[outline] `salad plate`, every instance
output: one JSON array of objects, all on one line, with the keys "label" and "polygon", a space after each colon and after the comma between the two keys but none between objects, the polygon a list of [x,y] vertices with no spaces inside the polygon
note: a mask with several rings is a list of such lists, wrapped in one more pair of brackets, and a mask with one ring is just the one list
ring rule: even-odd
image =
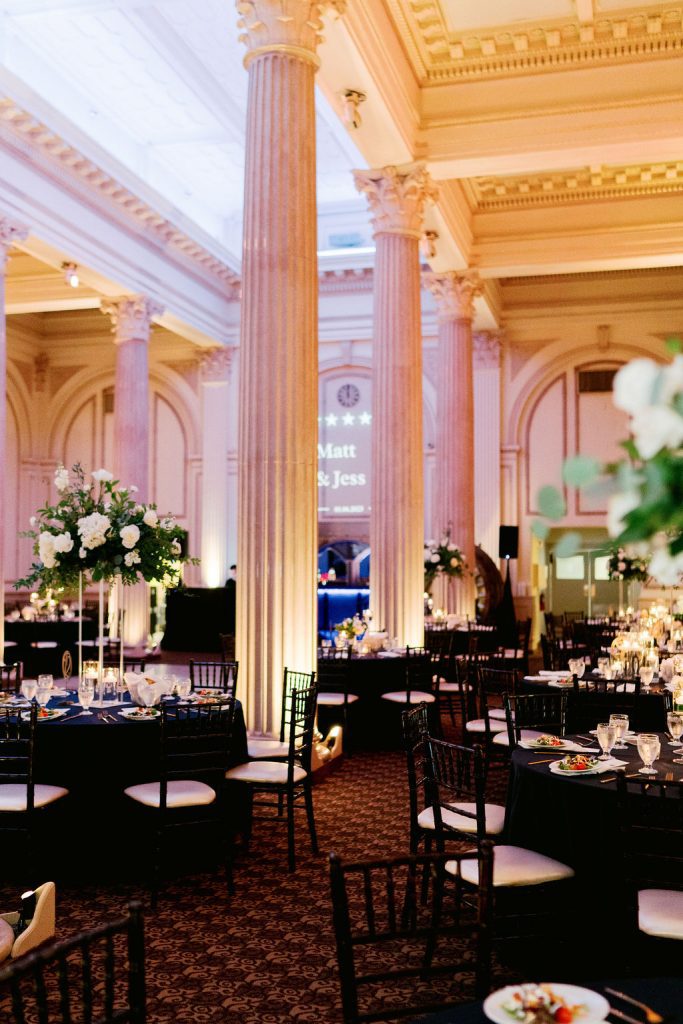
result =
[{"label": "salad plate", "polygon": [[134,721],[152,721],[160,717],[161,713],[157,708],[151,707],[128,707],[121,710],[117,713],[122,717]]},{"label": "salad plate", "polygon": [[67,710],[63,709],[54,709],[44,708],[40,707],[38,711],[37,718],[37,722],[41,722],[50,721],[61,718],[67,714]]},{"label": "salad plate", "polygon": [[534,750],[571,750],[575,749],[575,745],[551,734],[543,734],[534,739],[520,742],[520,746],[525,749]]},{"label": "salad plate", "polygon": [[529,983],[520,985],[511,985],[491,993],[483,1003],[483,1013],[496,1024],[510,1024],[515,1021],[525,1024],[571,1024],[575,1022],[601,1021],[606,1018],[610,1009],[608,1001],[596,991],[573,985],[558,983]]},{"label": "salad plate", "polygon": [[555,774],[566,775],[578,775],[595,774],[601,766],[598,758],[582,754],[569,755],[559,761],[553,762],[549,765],[550,770]]}]

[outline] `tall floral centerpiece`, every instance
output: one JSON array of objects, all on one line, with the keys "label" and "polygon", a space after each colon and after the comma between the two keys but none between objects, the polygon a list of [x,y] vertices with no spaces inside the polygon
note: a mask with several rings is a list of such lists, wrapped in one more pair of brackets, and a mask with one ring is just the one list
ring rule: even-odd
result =
[{"label": "tall floral centerpiece", "polygon": [[450,530],[446,530],[439,541],[427,540],[424,550],[424,590],[427,595],[432,595],[432,589],[436,583],[440,588],[441,597],[437,598],[444,607],[448,604],[446,592],[451,580],[463,577],[467,571],[467,564],[461,551],[451,539]]},{"label": "tall floral centerpiece", "polygon": [[[595,459],[580,455],[565,462],[563,476],[566,484],[608,498],[607,530],[618,552],[622,551],[630,567],[638,566],[641,560],[650,559],[645,573],[663,586],[678,586],[683,580],[683,343],[676,337],[666,343],[674,358],[665,365],[648,358],[639,358],[623,366],[614,377],[613,404],[629,415],[630,437],[622,442],[625,458],[602,467]],[[544,487],[539,494],[539,508],[547,519],[558,521],[566,514],[564,496],[555,487]],[[569,532],[562,539],[556,553],[562,556],[573,554],[580,542],[579,535]],[[532,527],[541,539],[548,535],[548,523],[539,520]]]},{"label": "tall floral centerpiece", "polygon": [[608,561],[608,571],[609,579],[618,582],[619,590],[619,613],[623,614],[624,606],[623,596],[624,582],[628,588],[628,606],[636,607],[641,584],[649,578],[649,558],[645,557],[629,556],[623,547],[610,549]]},{"label": "tall floral centerpiece", "polygon": [[[54,479],[59,498],[56,504],[43,506],[31,520],[31,529],[24,534],[33,540],[33,550],[38,560],[32,564],[30,573],[15,582],[15,589],[26,587],[40,592],[78,589],[81,606],[84,581],[99,583],[100,595],[99,624],[99,664],[102,665],[103,605],[104,583],[133,585],[141,580],[148,582],[157,581],[168,587],[178,585],[182,562],[195,561],[181,555],[182,530],[171,517],[160,516],[155,504],[142,504],[135,500],[136,487],[121,488],[109,471],[101,469],[91,474],[88,482],[81,466],[76,463],[70,472],[63,466],[58,466]],[[81,669],[81,638],[79,625],[79,676]]]}]

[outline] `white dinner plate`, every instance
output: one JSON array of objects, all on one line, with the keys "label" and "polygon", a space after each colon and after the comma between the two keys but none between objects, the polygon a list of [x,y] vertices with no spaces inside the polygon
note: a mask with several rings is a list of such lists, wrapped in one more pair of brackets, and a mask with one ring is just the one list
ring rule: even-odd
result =
[{"label": "white dinner plate", "polygon": [[[147,722],[154,721],[160,717],[161,712],[154,708],[147,709],[143,709],[136,707],[127,707],[119,711],[118,714],[123,717],[132,721],[143,722]],[[139,711],[146,710],[153,711],[155,714],[145,715],[141,715]]]},{"label": "white dinner plate", "polygon": [[591,775],[598,774],[602,766],[601,762],[589,769],[582,771],[570,771],[562,769],[559,766],[561,762],[559,759],[558,761],[554,761],[549,764],[549,769],[551,773],[570,778],[576,778]]},{"label": "white dinner plate", "polygon": [[37,720],[38,723],[52,721],[60,718],[64,716],[68,713],[66,709],[48,709],[48,717],[41,717],[39,710]]},{"label": "white dinner plate", "polygon": [[[586,1024],[590,1021],[600,1021],[606,1018],[610,1009],[608,1001],[600,994],[587,988],[561,983],[547,983],[554,993],[570,1006],[582,1005],[586,1011],[575,1014],[574,1021],[581,1024]],[[503,1008],[512,1000],[515,993],[520,991],[520,986],[512,985],[498,990],[490,994],[483,1004],[483,1013],[496,1024],[513,1024],[515,1018]]]}]

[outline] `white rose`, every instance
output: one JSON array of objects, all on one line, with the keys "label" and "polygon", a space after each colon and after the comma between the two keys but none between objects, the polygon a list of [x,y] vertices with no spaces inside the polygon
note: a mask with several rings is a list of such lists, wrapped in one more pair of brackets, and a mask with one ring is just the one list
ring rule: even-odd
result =
[{"label": "white rose", "polygon": [[79,535],[82,540],[82,547],[88,549],[92,549],[102,545],[106,542],[106,535],[110,527],[110,520],[105,516],[99,513],[95,512],[88,516],[80,518],[77,522]]},{"label": "white rose", "polygon": [[671,401],[675,396],[683,391],[683,355],[678,354],[669,365],[664,367],[662,371],[662,376],[660,400],[667,403]]},{"label": "white rose", "polygon": [[450,564],[452,567],[456,567],[460,564],[458,559],[454,557],[450,559]]},{"label": "white rose", "polygon": [[175,539],[171,544],[171,552],[175,555],[180,555],[182,550],[180,543]]},{"label": "white rose", "polygon": [[54,536],[47,531],[43,531],[38,538],[38,549],[39,556],[43,564],[47,568],[52,568],[56,565],[55,553]]},{"label": "white rose", "polygon": [[106,470],[102,468],[98,470],[91,473],[92,477],[96,482],[104,483],[102,482],[109,482],[113,480],[113,474]]},{"label": "white rose", "polygon": [[83,559],[87,557],[87,552],[85,548],[81,547],[79,550],[79,558]]},{"label": "white rose", "polygon": [[68,553],[73,549],[74,545],[73,539],[68,531],[58,535],[54,539],[54,550],[59,553]]},{"label": "white rose", "polygon": [[679,584],[683,575],[683,552],[676,555],[671,555],[667,547],[661,547],[653,553],[649,566],[649,573],[663,586],[675,586]]},{"label": "white rose", "polygon": [[613,388],[613,402],[615,406],[633,415],[646,407],[651,405],[657,380],[661,371],[662,367],[649,358],[641,358],[632,361],[620,368],[614,379]]},{"label": "white rose", "polygon": [[141,562],[141,558],[139,554],[136,550],[134,550],[127,553],[124,557],[124,561],[126,566],[130,567]]},{"label": "white rose", "polygon": [[453,543],[449,543],[447,547],[448,552],[452,552],[457,549],[455,544]]},{"label": "white rose", "polygon": [[143,522],[148,526],[152,528],[156,527],[158,523],[158,515],[154,509],[149,508],[145,512],[143,518]]},{"label": "white rose", "polygon": [[69,472],[61,465],[56,469],[54,480],[57,491],[62,492],[68,488],[69,484]]},{"label": "white rose", "polygon": [[37,522],[37,518],[35,516],[31,516],[29,522],[30,526],[33,527],[35,526]]},{"label": "white rose", "polygon": [[437,564],[440,560],[440,556],[436,553],[431,555],[430,559],[431,563]]},{"label": "white rose", "polygon": [[652,458],[664,447],[675,449],[683,443],[683,417],[672,408],[665,406],[651,406],[638,412],[632,419],[632,429],[635,443],[641,456],[646,459]]},{"label": "white rose", "polygon": [[433,549],[435,545],[436,541],[432,539],[428,539],[426,543],[427,547],[431,549]]},{"label": "white rose", "polygon": [[638,507],[640,503],[640,496],[634,491],[621,492],[610,497],[608,504],[607,521],[607,527],[609,535],[613,537],[619,535],[625,528],[624,516],[634,509]]},{"label": "white rose", "polygon": [[134,548],[140,537],[140,530],[136,525],[132,524],[122,528],[120,531],[120,536],[124,547],[130,549]]},{"label": "white rose", "polygon": [[140,504],[136,504],[133,511],[137,515],[141,515],[143,514],[145,510],[144,506]]}]

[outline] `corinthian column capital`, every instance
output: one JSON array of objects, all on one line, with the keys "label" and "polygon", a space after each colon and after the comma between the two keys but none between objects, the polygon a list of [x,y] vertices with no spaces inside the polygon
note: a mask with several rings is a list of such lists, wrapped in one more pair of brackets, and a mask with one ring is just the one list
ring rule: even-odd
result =
[{"label": "corinthian column capital", "polygon": [[138,295],[100,301],[101,312],[110,316],[116,344],[124,343],[133,340],[148,340],[152,320],[163,313],[163,306],[144,296]]},{"label": "corinthian column capital", "polygon": [[452,271],[440,274],[428,272],[423,275],[423,282],[432,293],[436,300],[439,320],[472,320],[474,312],[474,300],[481,292],[481,286],[478,275],[475,271],[468,270],[463,272]]},{"label": "corinthian column capital", "polygon": [[203,384],[223,383],[229,381],[232,362],[233,349],[225,347],[217,347],[207,351],[200,359],[200,378]]},{"label": "corinthian column capital", "polygon": [[8,258],[9,250],[12,245],[26,238],[29,232],[27,227],[17,223],[3,215],[0,215],[0,270],[5,266]]},{"label": "corinthian column capital", "polygon": [[356,189],[367,197],[373,221],[374,234],[398,234],[421,238],[424,209],[427,202],[436,202],[438,191],[423,163],[415,163],[404,167],[389,166],[378,169],[353,171]]},{"label": "corinthian column capital", "polygon": [[303,59],[318,66],[317,48],[322,39],[322,13],[330,7],[340,15],[344,13],[347,0],[237,0],[236,5],[240,18],[238,26],[241,30],[240,41],[246,44],[245,67],[254,57],[267,53],[283,53]]},{"label": "corinthian column capital", "polygon": [[494,330],[477,331],[473,335],[473,349],[474,367],[482,369],[500,367],[501,352],[502,332]]}]

